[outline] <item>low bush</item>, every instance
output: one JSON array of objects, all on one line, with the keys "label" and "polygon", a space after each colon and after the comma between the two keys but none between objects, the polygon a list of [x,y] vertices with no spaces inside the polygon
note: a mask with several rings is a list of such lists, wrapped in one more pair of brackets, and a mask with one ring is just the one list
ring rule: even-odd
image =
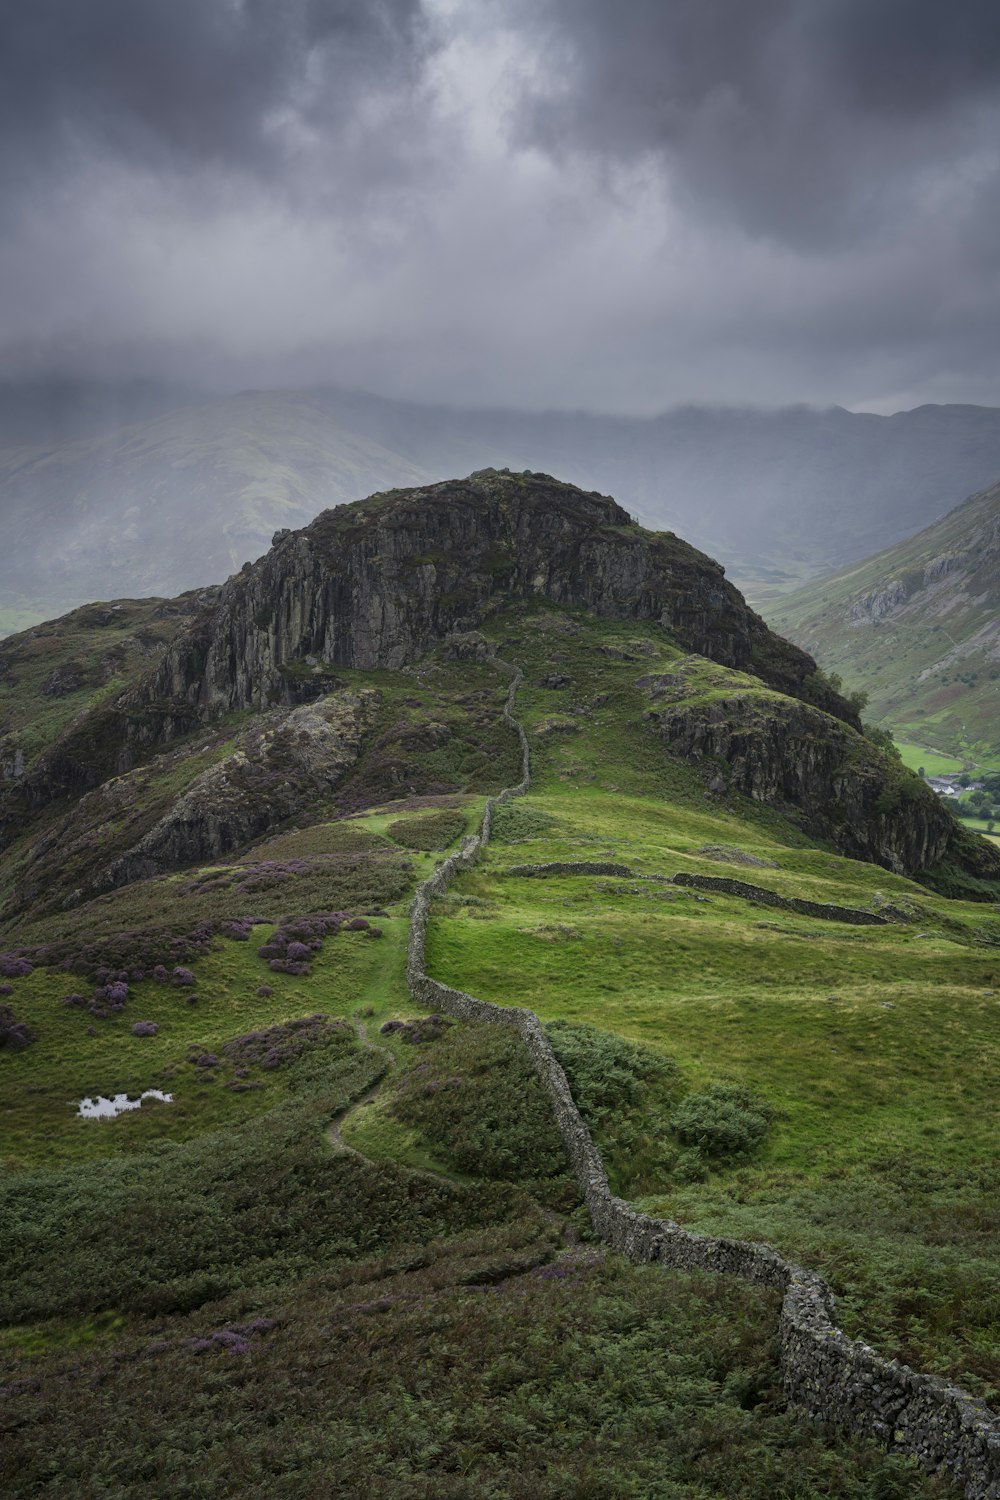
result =
[{"label": "low bush", "polygon": [[615,1191],[636,1195],[660,1186],[675,1154],[670,1124],[671,1099],[677,1083],[677,1071],[673,1062],[653,1050],[591,1026],[558,1021],[546,1025],[546,1034],[567,1076],[576,1106],[596,1138]]},{"label": "low bush", "polygon": [[711,1086],[705,1091],[688,1095],[671,1114],[671,1123],[681,1143],[710,1159],[735,1161],[748,1159],[760,1149],[767,1137],[774,1112],[766,1102],[745,1087],[736,1084],[720,1083]]},{"label": "low bush", "polygon": [[4,1004],[0,1004],[0,1050],[20,1051],[25,1049],[37,1040],[37,1034],[26,1023],[18,1021],[12,1008]]},{"label": "low bush", "polygon": [[577,1195],[568,1175],[564,1151],[549,1105],[519,1038],[495,1027],[464,1025],[444,1029],[423,1060],[397,1080],[391,1110],[396,1118],[419,1131],[425,1140],[460,1172],[493,1181],[526,1182],[549,1198],[572,1203]]},{"label": "low bush", "polygon": [[511,845],[542,836],[554,827],[558,820],[520,800],[512,800],[497,805],[492,811],[490,841],[502,845]]},{"label": "low bush", "polygon": [[464,814],[457,810],[443,809],[429,814],[397,820],[388,826],[387,833],[395,843],[407,848],[424,851],[438,851],[447,848],[465,831],[466,821]]}]

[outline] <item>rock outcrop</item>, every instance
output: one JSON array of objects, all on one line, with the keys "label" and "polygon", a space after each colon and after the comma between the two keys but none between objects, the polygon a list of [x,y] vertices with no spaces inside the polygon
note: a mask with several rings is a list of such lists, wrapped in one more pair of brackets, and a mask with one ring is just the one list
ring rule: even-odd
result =
[{"label": "rock outcrop", "polygon": [[931,869],[954,855],[960,842],[963,865],[981,879],[1000,879],[1000,854],[984,840],[961,840],[961,831],[950,811],[918,777],[845,725],[817,709],[791,699],[770,695],[734,694],[671,704],[649,711],[670,751],[703,764],[709,788],[720,795],[732,790],[777,809],[796,814],[812,834],[830,840],[843,854],[908,875]]},{"label": "rock outcrop", "polygon": [[158,822],[131,849],[110,864],[93,882],[93,891],[112,888],[196,862],[219,857],[264,834],[304,808],[308,802],[331,791],[357,760],[364,735],[373,723],[380,695],[372,688],[356,693],[342,693],[280,715],[269,715],[248,730],[236,752],[198,776]]},{"label": "rock outcrop", "polygon": [[[671,534],[646,532],[612,499],[541,475],[488,471],[423,489],[391,492],[323,513],[306,529],[277,532],[271,552],[223,585],[188,601],[186,623],[148,670],[117,696],[73,718],[7,797],[2,822],[14,836],[53,800],[101,791],[173,742],[235,713],[302,712],[305,739],[309,705],[344,687],[338,671],[400,669],[441,645],[448,660],[489,661],[493,647],[477,627],[505,608],[542,599],[615,620],[656,621],[693,654],[675,672],[641,678],[657,704],[660,731],[672,751],[712,763],[714,791],[733,789],[781,809],[797,811],[810,831],[832,839],[843,852],[911,874],[943,861],[954,843],[955,821],[913,779],[890,774],[884,757],[859,737],[856,713],[817,672],[812,658],[772,633],[725,578],[721,566]],[[115,849],[102,878],[114,886],[233,848],[291,814],[279,798],[258,796],[273,751],[250,729],[246,756],[205,772],[131,847]],[[693,680],[708,672],[728,681],[703,704],[688,704]],[[555,714],[536,727],[539,734],[577,731],[576,720]],[[967,868],[995,879],[1000,869],[979,871],[990,852],[985,843]],[[733,693],[732,672],[758,696]]]},{"label": "rock outcrop", "polygon": [[[328,696],[293,710],[275,710],[256,719],[215,762],[202,769],[206,757],[217,753],[211,744],[178,748],[152,765],[109,780],[79,799],[69,812],[39,838],[6,901],[8,913],[34,906],[40,910],[72,906],[106,891],[185,866],[219,859],[298,815],[311,814],[353,768],[376,718],[381,695],[373,688]],[[171,782],[187,780],[180,793],[171,790]],[[151,780],[150,770],[172,773]]]},{"label": "rock outcrop", "polygon": [[720,565],[671,534],[644,531],[614,500],[541,475],[487,471],[422,489],[394,491],[324,512],[306,529],[278,531],[270,552],[219,588],[197,596],[197,613],[153,668],[114,699],[73,721],[22,781],[4,820],[9,826],[65,794],[78,795],[130,769],[154,751],[230,712],[299,705],[337,688],[336,668],[398,669],[447,639],[450,649],[489,655],[475,627],[508,604],[542,598],[592,611],[598,617],[658,621],[689,649],[728,667],[747,669],[783,692],[810,698],[846,723],[858,723],[846,702],[816,678],[813,658],[772,633],[725,578]]},{"label": "rock outcrop", "polygon": [[[538,597],[591,610],[600,617],[659,621],[687,647],[726,666],[754,671],[770,684],[794,695],[815,671],[813,659],[774,635],[725,578],[721,566],[671,534],[646,532],[610,497],[587,493],[543,475],[487,471],[420,490],[398,491],[325,512],[304,530],[280,533],[270,553],[226,584],[219,603],[168,652],[159,670],[130,698],[133,705],[174,702],[202,722],[222,712],[288,701],[298,687],[293,668],[309,656],[328,664],[366,669],[402,667],[452,632],[468,632],[500,606]],[[823,707],[849,722],[855,721],[844,701],[828,691]]]}]

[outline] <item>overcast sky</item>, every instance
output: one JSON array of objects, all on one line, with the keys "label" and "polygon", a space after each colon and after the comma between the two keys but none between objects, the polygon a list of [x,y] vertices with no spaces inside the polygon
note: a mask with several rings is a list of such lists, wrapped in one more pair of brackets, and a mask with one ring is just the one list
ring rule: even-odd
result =
[{"label": "overcast sky", "polygon": [[992,0],[427,0],[0,0],[0,373],[150,373],[228,387],[332,381],[415,399],[645,413],[686,401],[830,404],[885,411],[937,400],[1000,405],[1000,5]]}]

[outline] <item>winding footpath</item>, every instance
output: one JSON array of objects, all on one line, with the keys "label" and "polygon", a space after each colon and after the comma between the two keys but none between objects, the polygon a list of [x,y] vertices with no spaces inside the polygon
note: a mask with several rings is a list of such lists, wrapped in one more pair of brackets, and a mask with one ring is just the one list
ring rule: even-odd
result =
[{"label": "winding footpath", "polygon": [[645,1216],[611,1193],[603,1164],[538,1017],[528,1008],[497,1006],[435,981],[425,972],[425,943],[430,901],[444,894],[457,873],[475,866],[490,838],[493,810],[497,805],[525,794],[530,788],[530,756],[527,735],[513,710],[523,671],[496,661],[512,678],[502,715],[521,741],[522,780],[486,802],[480,833],[467,838],[417,890],[411,906],[407,972],[408,989],[415,1004],[461,1019],[513,1027],[520,1035],[545,1090],[597,1237],[634,1262],[733,1274],[783,1293],[779,1333],[785,1397],[814,1417],[913,1456],[930,1472],[945,1471],[960,1485],[967,1500],[1000,1500],[1000,1417],[960,1388],[879,1356],[870,1346],[848,1337],[832,1321],[834,1294],[821,1276],[788,1261],[768,1245],[692,1233],[673,1221]]}]

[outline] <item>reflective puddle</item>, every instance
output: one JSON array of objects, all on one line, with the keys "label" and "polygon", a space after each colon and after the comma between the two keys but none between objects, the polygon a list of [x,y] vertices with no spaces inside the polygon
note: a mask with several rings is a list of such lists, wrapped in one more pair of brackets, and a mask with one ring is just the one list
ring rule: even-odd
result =
[{"label": "reflective puddle", "polygon": [[127,1111],[138,1109],[147,1098],[153,1098],[163,1102],[173,1102],[173,1095],[156,1089],[149,1089],[140,1094],[137,1098],[130,1098],[128,1094],[121,1093],[109,1098],[102,1096],[84,1098],[79,1102],[77,1117],[96,1118],[112,1118]]}]

